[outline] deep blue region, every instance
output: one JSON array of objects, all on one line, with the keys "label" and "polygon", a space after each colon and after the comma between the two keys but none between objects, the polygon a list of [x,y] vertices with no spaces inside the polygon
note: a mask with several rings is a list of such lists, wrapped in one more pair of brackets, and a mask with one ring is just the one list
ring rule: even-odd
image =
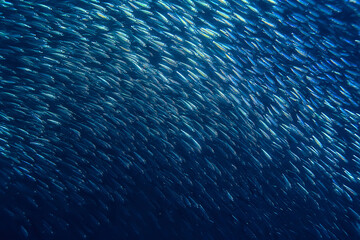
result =
[{"label": "deep blue region", "polygon": [[[306,178],[300,174],[292,172],[288,154],[279,152],[275,160],[280,163],[265,167],[261,173],[252,163],[253,160],[242,139],[232,139],[236,144],[237,157],[227,154],[220,142],[215,141],[202,141],[203,146],[211,146],[215,151],[214,155],[205,149],[202,153],[188,153],[179,136],[170,136],[176,150],[184,159],[183,169],[194,182],[192,186],[183,184],[162,185],[165,179],[183,179],[182,172],[172,168],[164,159],[171,158],[158,151],[164,146],[159,139],[149,137],[148,146],[142,141],[135,143],[139,154],[146,157],[147,163],[144,167],[145,174],[141,174],[138,169],[128,169],[113,165],[111,170],[116,169],[117,176],[105,171],[102,183],[107,186],[115,186],[117,181],[126,182],[129,188],[127,198],[107,202],[109,210],[105,213],[108,223],[103,223],[88,238],[92,240],[103,239],[251,239],[316,239],[319,235],[315,230],[314,225],[330,226],[329,221],[334,221],[339,229],[330,229],[334,235],[322,234],[328,239],[355,239],[359,234],[354,226],[360,220],[336,206],[348,206],[358,213],[360,206],[357,198],[351,202],[325,190],[334,183],[319,171],[316,180],[323,184],[307,185],[307,191],[317,193],[328,192],[321,197],[322,201],[314,202],[310,199],[300,198],[297,192],[283,192],[278,174],[289,170],[291,178],[307,182]],[[50,212],[55,212],[58,219],[66,219],[71,225],[88,220],[83,218],[89,212],[96,214],[99,201],[107,197],[101,193],[109,190],[100,188],[97,193],[80,191],[80,196],[86,201],[80,209],[77,205],[67,206],[65,212],[60,209],[53,209],[48,205],[35,211],[22,196],[30,196],[42,203],[42,199],[39,195],[48,193],[33,193],[30,187],[35,187],[35,183],[29,184],[28,178],[16,179],[18,185],[24,184],[23,192],[18,192],[18,186],[6,190],[6,195],[1,198],[0,206],[16,205],[20,211],[13,216],[4,210],[0,210],[0,233],[3,239],[25,239],[23,232],[19,231],[19,225],[24,225],[20,210],[26,208],[30,222],[40,222]],[[67,143],[76,144],[76,134],[67,129],[75,125],[82,124],[86,125],[89,117],[101,120],[97,112],[90,114],[74,107],[72,111],[76,112],[75,121],[67,126],[46,126],[44,132],[51,137],[53,132],[58,133],[61,141],[53,145],[54,149],[44,149],[45,152],[54,152],[57,159],[59,178],[65,181],[74,173],[66,163],[77,160],[80,168],[90,172],[93,167],[107,170],[107,163],[93,153],[96,149],[82,149],[82,145],[78,145],[76,151],[81,152],[81,156],[74,156],[74,152],[67,150]],[[199,185],[210,186],[208,193],[216,202],[222,202],[225,189],[233,188],[232,182],[238,183],[235,202],[224,202],[219,211],[211,202],[204,206],[209,217],[205,216],[199,207],[182,207],[175,203],[178,195],[168,196],[162,195],[160,190],[186,194],[203,203],[206,198]],[[36,106],[37,102],[28,102],[26,107],[27,115],[18,114],[12,125],[24,129],[42,126],[33,110]],[[210,189],[214,185],[201,170],[206,167],[206,159],[220,161],[224,170],[230,171],[217,179],[218,189]],[[76,99],[79,105],[87,103],[87,99],[81,94],[81,89],[76,89],[59,77],[55,77],[53,87],[72,92],[71,96]],[[0,62],[4,67],[2,79],[14,77],[12,71],[22,66],[16,55]],[[9,45],[23,48],[28,56],[38,58],[39,54],[33,52],[28,43],[31,39],[24,38],[18,44],[2,39],[1,46]],[[70,232],[57,232],[54,239],[76,239],[80,237],[78,230],[72,228]],[[59,97],[55,102],[49,102],[49,111],[54,110],[59,105],[67,105],[69,99],[67,94]],[[188,118],[199,119],[205,124],[211,121],[213,116],[205,109],[196,116],[189,115]],[[340,121],[335,128],[338,137],[346,142],[350,136]],[[33,239],[44,239],[43,233],[35,224],[27,230]],[[113,149],[109,150],[98,142],[95,148],[114,158],[122,152]],[[352,11],[348,8],[342,16],[333,16],[350,23],[355,21]],[[0,107],[4,112],[12,113],[14,105],[5,99],[1,99]],[[154,66],[159,66],[161,52],[147,48],[154,55],[149,59]],[[104,138],[108,143],[121,149],[128,146],[122,146],[125,135],[122,139]],[[128,111],[135,116],[148,117],[129,102]],[[339,168],[360,169],[356,162],[340,162]],[[94,137],[90,132],[83,131],[79,140],[79,144]],[[227,105],[225,101],[220,107],[223,114],[234,111],[233,105]],[[287,139],[292,150],[297,154],[296,149],[299,139],[294,138]],[[134,69],[125,76],[119,76],[125,79],[142,77]],[[97,88],[89,88],[90,95],[99,96],[106,96],[108,92],[98,92]],[[321,34],[332,34],[326,27],[330,20],[323,19]],[[171,99],[180,99],[181,95],[179,86],[179,93],[164,92]],[[16,76],[22,79],[35,78],[27,73],[16,72]],[[142,127],[138,123],[128,124],[129,130],[134,132]],[[269,9],[268,2],[256,1],[259,7],[265,11]],[[3,83],[1,91],[12,92],[12,84]],[[272,102],[271,96],[263,95],[261,101],[266,105]],[[142,96],[138,89],[131,89],[133,97]],[[25,138],[22,144],[31,146],[31,136]],[[59,4],[59,11],[70,11],[65,4]],[[256,123],[258,117],[250,112],[249,119]],[[62,36],[57,40],[72,41],[71,36]],[[350,186],[356,193],[360,191],[358,183]],[[347,149],[345,157],[351,157],[355,150]],[[302,159],[298,162],[291,162],[296,166],[302,166],[306,159]],[[9,143],[14,144],[19,140],[14,136],[8,139]],[[209,77],[216,78],[211,68],[207,68]],[[354,55],[351,59],[357,66],[360,60]],[[291,115],[295,117],[300,107],[292,109]],[[147,148],[152,149],[155,156],[148,155]],[[203,18],[210,17],[210,13],[204,11]],[[127,28],[131,25],[124,19],[123,25]],[[267,39],[266,35],[259,33],[257,37]],[[224,89],[228,88],[228,84],[219,82]],[[46,182],[48,176],[37,176]],[[0,166],[8,166],[4,158]],[[55,206],[63,206],[59,198]],[[153,11],[162,11],[153,5]],[[348,109],[357,112],[357,106]],[[217,86],[208,85],[211,90]],[[35,95],[42,89],[35,89]],[[182,58],[174,52],[174,57]],[[10,18],[12,13],[3,17]],[[25,96],[18,97],[26,101]],[[294,211],[288,212],[289,206]],[[49,6],[51,2],[43,1]],[[164,130],[170,127],[163,125]],[[109,129],[114,132],[120,129]],[[237,161],[240,156],[243,162]],[[137,157],[130,152],[132,158]],[[288,12],[296,10],[289,8]],[[240,25],[237,30],[242,31]],[[99,58],[103,61],[112,61]],[[237,44],[242,44],[241,39]],[[340,175],[344,173],[333,173]]]}]

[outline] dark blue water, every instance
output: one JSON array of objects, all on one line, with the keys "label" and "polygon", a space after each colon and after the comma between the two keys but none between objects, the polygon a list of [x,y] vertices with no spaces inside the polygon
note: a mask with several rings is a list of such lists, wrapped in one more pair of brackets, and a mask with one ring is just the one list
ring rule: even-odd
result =
[{"label": "dark blue water", "polygon": [[[158,1],[150,1],[148,9],[135,2],[101,1],[66,1],[59,3],[48,1],[10,1],[0,6],[0,80],[0,195],[0,239],[310,239],[356,239],[360,238],[359,172],[360,168],[359,113],[359,3],[355,1],[280,1],[229,2],[203,1],[212,7],[205,7],[200,2],[168,1],[169,10]],[[214,20],[224,8],[233,26]],[[200,28],[210,28],[220,36],[205,37]],[[123,31],[131,45],[117,37],[116,31]],[[168,18],[169,24],[163,28],[158,13]],[[225,52],[214,45],[214,41],[224,44],[230,49]],[[133,19],[119,7],[123,4],[132,11]],[[275,28],[265,24],[261,19],[277,23]],[[137,30],[139,26],[148,29],[149,36]],[[193,20],[193,24],[185,25],[184,18]],[[246,24],[235,17],[235,13],[245,19]],[[177,63],[168,65],[164,57]],[[156,38],[162,46],[152,43]]]}]

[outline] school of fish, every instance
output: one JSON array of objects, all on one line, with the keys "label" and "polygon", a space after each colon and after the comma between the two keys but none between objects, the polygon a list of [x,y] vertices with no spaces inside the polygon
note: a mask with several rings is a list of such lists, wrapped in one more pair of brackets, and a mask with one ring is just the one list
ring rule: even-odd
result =
[{"label": "school of fish", "polygon": [[44,0],[0,0],[0,234],[3,239],[282,239],[355,239],[360,238],[360,20],[360,0],[77,0],[56,1]]}]

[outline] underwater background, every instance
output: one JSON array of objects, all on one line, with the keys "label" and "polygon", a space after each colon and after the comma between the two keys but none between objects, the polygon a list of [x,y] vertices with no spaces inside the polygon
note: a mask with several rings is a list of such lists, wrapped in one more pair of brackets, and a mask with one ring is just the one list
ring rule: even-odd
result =
[{"label": "underwater background", "polygon": [[224,239],[360,239],[360,130],[360,2],[356,0],[196,0],[72,0],[56,1],[0,0],[0,239]]}]

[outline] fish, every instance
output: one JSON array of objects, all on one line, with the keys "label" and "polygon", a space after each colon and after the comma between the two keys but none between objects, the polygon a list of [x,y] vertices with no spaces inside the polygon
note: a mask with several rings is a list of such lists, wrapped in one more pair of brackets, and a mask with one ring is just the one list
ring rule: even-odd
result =
[{"label": "fish", "polygon": [[62,1],[1,0],[0,5],[0,192],[0,234],[5,239],[240,239],[356,239],[360,237],[359,183],[360,149],[359,125],[360,119],[359,66],[360,2],[355,0],[334,1],[292,0],[196,0]]}]

